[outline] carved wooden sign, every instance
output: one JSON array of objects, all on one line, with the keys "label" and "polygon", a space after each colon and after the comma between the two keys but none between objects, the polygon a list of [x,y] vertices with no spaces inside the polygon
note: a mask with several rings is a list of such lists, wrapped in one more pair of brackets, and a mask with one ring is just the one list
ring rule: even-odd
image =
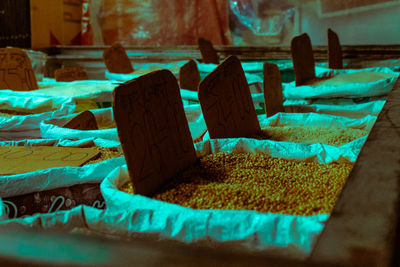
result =
[{"label": "carved wooden sign", "polygon": [[0,175],[9,175],[29,172],[48,168],[68,166],[81,166],[88,161],[97,157],[100,153],[96,148],[80,148],[58,147],[46,147],[44,146],[40,147],[0,146]]},{"label": "carved wooden sign", "polygon": [[99,130],[96,119],[93,113],[89,111],[84,111],[73,118],[67,123],[62,127],[67,128],[81,130]]},{"label": "carved wooden sign", "polygon": [[179,78],[180,88],[189,90],[193,91],[197,91],[198,90],[198,86],[200,82],[201,78],[200,77],[200,73],[196,63],[194,60],[190,60],[181,67],[179,71]]},{"label": "carved wooden sign", "polygon": [[69,82],[77,80],[88,80],[88,76],[87,74],[82,67],[76,66],[78,67],[66,67],[58,69],[55,71],[55,75],[56,81],[61,82]]},{"label": "carved wooden sign", "polygon": [[38,86],[34,71],[30,60],[26,53],[22,49],[16,48],[0,48],[0,89],[8,89],[18,91],[28,91],[38,89]]},{"label": "carved wooden sign", "polygon": [[282,82],[279,68],[276,64],[265,62],[263,66],[264,88],[264,94],[265,108],[267,117],[271,117],[277,113],[284,111],[283,103]]},{"label": "carved wooden sign", "polygon": [[151,195],[161,188],[170,178],[189,166],[196,161],[196,155],[187,120],[185,115],[177,81],[173,74],[167,70],[161,70],[147,74],[118,86],[114,91],[114,103],[113,110],[119,136],[127,164],[129,173],[135,188],[135,193],[145,195]]},{"label": "carved wooden sign", "polygon": [[338,35],[332,30],[330,28],[327,30],[328,46],[328,67],[332,69],[343,69],[343,65],[342,50],[339,39]]},{"label": "carved wooden sign", "polygon": [[234,56],[230,56],[213,71],[203,79],[199,86],[199,99],[204,118],[211,138],[229,138],[246,137],[256,133],[261,130],[249,89],[241,64],[238,58]]},{"label": "carved wooden sign", "polygon": [[114,43],[111,47],[104,50],[103,57],[104,62],[108,71],[112,73],[127,74],[132,73],[134,70],[128,57],[124,48],[121,44],[117,43]]},{"label": "carved wooden sign", "polygon": [[219,64],[219,57],[212,44],[209,40],[203,38],[199,38],[198,41],[199,50],[200,50],[202,57],[203,63],[208,63]]},{"label": "carved wooden sign", "polygon": [[293,63],[293,66],[295,74],[295,85],[298,86],[303,85],[309,81],[315,79],[316,76],[315,71],[315,63],[313,54],[311,41],[308,35],[305,32],[304,34],[294,37],[291,42],[291,51]]}]

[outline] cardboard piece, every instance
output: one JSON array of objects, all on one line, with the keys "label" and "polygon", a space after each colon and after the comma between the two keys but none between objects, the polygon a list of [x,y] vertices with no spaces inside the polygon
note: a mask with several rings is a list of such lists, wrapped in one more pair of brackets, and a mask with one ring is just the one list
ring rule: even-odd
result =
[{"label": "cardboard piece", "polygon": [[100,152],[94,148],[78,148],[60,147],[36,146],[32,147],[18,146],[0,146],[0,175],[10,175],[29,172],[44,169],[56,167],[73,166],[71,167],[81,166],[90,160],[99,156]]},{"label": "cardboard piece", "polygon": [[230,56],[214,70],[206,76],[199,86],[199,90],[198,94],[201,107],[206,124],[211,138],[229,138],[248,137],[260,131],[260,127],[247,82],[240,62],[238,58],[234,56]]},{"label": "cardboard piece", "polygon": [[63,126],[65,128],[75,129],[80,130],[99,130],[96,119],[93,113],[89,111],[84,111],[70,120],[70,121]]},{"label": "cardboard piece", "polygon": [[202,38],[198,38],[198,44],[200,52],[201,52],[203,63],[208,63],[219,64],[219,57],[212,44],[209,40]]},{"label": "cardboard piece", "polygon": [[332,30],[330,28],[327,30],[328,46],[328,67],[332,69],[343,69],[343,65],[342,50],[339,39],[338,35]]},{"label": "cardboard piece", "polygon": [[66,67],[58,69],[55,71],[55,75],[56,81],[61,82],[69,82],[77,80],[88,80],[88,76],[87,74],[82,67],[77,66],[75,67]]},{"label": "cardboard piece", "polygon": [[121,44],[117,43],[115,43],[110,47],[105,49],[103,53],[103,59],[107,68],[109,72],[113,73],[126,74],[132,73],[134,70],[130,61],[124,48]]},{"label": "cardboard piece", "polygon": [[119,137],[125,156],[130,176],[134,185],[136,194],[151,195],[158,191],[167,183],[169,179],[195,162],[197,158],[187,120],[184,111],[177,80],[169,70],[159,70],[142,76],[118,86],[114,91],[114,102],[113,111]]},{"label": "cardboard piece", "polygon": [[295,85],[298,86],[303,85],[312,80],[316,78],[315,69],[315,62],[312,49],[311,41],[308,35],[305,32],[304,34],[294,37],[291,42],[291,51],[293,63],[293,66],[295,74]]},{"label": "cardboard piece", "polygon": [[0,48],[0,89],[9,89],[17,91],[28,91],[38,89],[38,86],[34,71],[30,60],[26,53],[22,49],[16,48]]},{"label": "cardboard piece", "polygon": [[264,96],[265,108],[267,117],[271,117],[277,113],[284,111],[283,103],[282,82],[279,67],[275,64],[266,62],[263,64]]},{"label": "cardboard piece", "polygon": [[179,71],[179,78],[180,88],[189,90],[193,91],[197,91],[198,90],[198,86],[201,80],[199,71],[196,63],[194,60],[190,60],[181,67]]}]

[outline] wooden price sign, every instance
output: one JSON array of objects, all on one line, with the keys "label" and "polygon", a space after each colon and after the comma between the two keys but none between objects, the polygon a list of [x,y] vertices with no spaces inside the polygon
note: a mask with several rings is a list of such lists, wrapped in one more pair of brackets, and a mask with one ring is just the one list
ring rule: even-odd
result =
[{"label": "wooden price sign", "polygon": [[38,86],[34,71],[30,60],[26,53],[22,49],[16,48],[0,48],[0,89],[8,89],[18,91],[28,91],[38,89]]},{"label": "wooden price sign", "polygon": [[312,80],[316,78],[315,69],[315,63],[313,54],[311,41],[308,35],[305,32],[304,34],[294,37],[291,42],[291,51],[293,63],[293,66],[295,74],[295,85],[298,86],[303,85]]},{"label": "wooden price sign", "polygon": [[93,113],[89,111],[84,111],[73,118],[62,127],[67,128],[81,130],[99,130],[96,119]]},{"label": "wooden price sign", "polygon": [[196,62],[194,60],[190,60],[181,67],[179,71],[179,78],[180,88],[189,90],[193,91],[197,91],[198,90],[198,86],[200,82],[201,78],[200,77],[200,73],[197,66]]},{"label": "wooden price sign", "polygon": [[104,62],[108,71],[112,73],[127,74],[132,73],[134,70],[129,59],[123,46],[122,45],[118,43],[114,43],[111,47],[104,50],[103,57]]},{"label": "wooden price sign", "polygon": [[219,57],[211,42],[208,40],[203,38],[199,38],[198,41],[199,50],[200,50],[202,57],[203,63],[208,63],[219,64]]},{"label": "wooden price sign", "polygon": [[147,74],[118,86],[114,92],[114,102],[113,111],[119,137],[125,156],[129,173],[135,189],[135,193],[145,195],[151,195],[158,191],[169,179],[195,162],[197,158],[187,120],[185,115],[177,81],[173,74],[167,70],[161,70]]},{"label": "wooden price sign", "polygon": [[265,62],[263,66],[264,88],[264,97],[266,113],[267,117],[271,117],[277,113],[284,111],[283,103],[282,82],[280,72],[278,66],[275,64]]},{"label": "wooden price sign", "polygon": [[211,138],[229,138],[246,137],[261,131],[248,85],[240,62],[238,58],[234,56],[230,56],[213,71],[203,79],[199,86],[199,99],[204,118]]},{"label": "wooden price sign", "polygon": [[87,74],[82,67],[66,67],[58,69],[55,71],[55,75],[56,81],[63,82],[69,82],[77,80],[88,80],[88,76]]},{"label": "wooden price sign", "polygon": [[34,147],[0,146],[0,175],[9,175],[29,172],[48,168],[70,166],[81,166],[90,160],[99,156],[100,152],[94,148],[80,148],[58,147],[47,147],[43,146]]},{"label": "wooden price sign", "polygon": [[338,35],[332,30],[330,28],[327,30],[328,46],[328,67],[332,69],[343,69],[343,65],[342,50],[339,39]]}]

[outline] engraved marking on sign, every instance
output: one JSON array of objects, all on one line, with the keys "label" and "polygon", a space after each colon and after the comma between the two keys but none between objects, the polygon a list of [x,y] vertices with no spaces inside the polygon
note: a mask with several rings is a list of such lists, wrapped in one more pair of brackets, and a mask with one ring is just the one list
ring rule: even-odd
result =
[{"label": "engraved marking on sign", "polygon": [[140,77],[117,87],[114,92],[114,116],[129,172],[135,188],[135,193],[149,195],[161,188],[168,179],[194,162],[196,158],[193,143],[184,111],[179,89],[176,79],[170,71],[160,70]]},{"label": "engraved marking on sign", "polygon": [[31,90],[38,89],[38,87],[34,71],[30,60],[26,53],[22,49],[16,48],[0,48],[0,89],[9,89],[19,91],[27,91]]},{"label": "engraved marking on sign", "polygon": [[204,79],[200,84],[199,89],[199,99],[203,113],[204,118],[211,138],[245,137],[258,132],[260,128],[249,89],[240,61],[236,57],[232,56],[227,59]]}]

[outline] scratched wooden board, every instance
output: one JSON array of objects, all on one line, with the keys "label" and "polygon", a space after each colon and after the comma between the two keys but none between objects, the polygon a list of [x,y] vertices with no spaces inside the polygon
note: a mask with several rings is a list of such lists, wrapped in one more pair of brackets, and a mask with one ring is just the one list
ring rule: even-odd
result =
[{"label": "scratched wooden board", "polygon": [[84,111],[71,119],[70,121],[66,123],[63,127],[66,128],[81,130],[99,130],[98,125],[95,117],[93,113],[89,111]]},{"label": "scratched wooden board", "polygon": [[395,252],[395,242],[399,229],[400,172],[400,82],[398,79],[360,153],[353,169],[337,201],[332,213],[311,254],[311,260],[318,262],[328,262],[334,264],[345,264],[351,266],[391,266],[392,257],[398,253],[398,246]]},{"label": "scratched wooden board", "polygon": [[263,66],[264,90],[264,96],[265,108],[267,117],[271,117],[277,113],[284,111],[283,103],[282,82],[279,68],[276,64],[265,62]]},{"label": "scratched wooden board", "polygon": [[119,43],[115,43],[110,47],[108,47],[104,50],[103,55],[103,59],[107,69],[109,72],[113,73],[128,74],[133,72],[134,70],[127,54],[124,47],[120,44]]},{"label": "scratched wooden board", "polygon": [[77,80],[88,80],[88,76],[87,74],[82,67],[66,67],[58,69],[55,71],[55,75],[56,81],[65,82],[69,82]]},{"label": "scratched wooden board", "polygon": [[327,31],[328,47],[328,67],[332,69],[343,69],[343,60],[342,51],[340,43],[339,38],[336,32],[335,32],[329,28]]},{"label": "scratched wooden board", "polygon": [[308,35],[305,33],[300,35],[293,38],[291,42],[291,51],[293,63],[293,66],[295,74],[295,82],[296,86],[302,85],[309,81],[314,79],[316,77],[315,70],[315,63],[313,54],[311,41]]},{"label": "scratched wooden board", "polygon": [[229,138],[246,137],[256,133],[261,130],[259,124],[247,81],[239,59],[234,56],[230,56],[214,70],[206,76],[199,86],[199,90],[198,94],[201,107],[206,124],[211,138]]},{"label": "scratched wooden board", "polygon": [[38,89],[38,86],[34,71],[30,60],[26,53],[22,49],[16,48],[0,48],[0,89],[9,89],[17,91],[28,91]]},{"label": "scratched wooden board", "polygon": [[127,164],[129,173],[135,188],[135,193],[145,195],[151,195],[162,188],[169,179],[196,161],[196,154],[184,111],[177,80],[169,70],[161,70],[147,74],[123,84],[117,87],[114,92],[114,105],[113,110],[119,136]]},{"label": "scratched wooden board", "polygon": [[208,63],[219,64],[219,57],[211,42],[210,41],[203,38],[199,38],[198,40],[198,44],[200,52],[202,57],[203,63]]},{"label": "scratched wooden board", "polygon": [[80,166],[99,155],[100,153],[96,148],[77,148],[55,147],[34,147],[0,146],[0,175],[7,175],[23,173],[44,169],[56,167],[72,166],[73,167]]},{"label": "scratched wooden board", "polygon": [[198,86],[200,82],[201,78],[200,77],[200,73],[196,63],[194,60],[190,60],[182,66],[179,71],[179,79],[180,87],[183,89],[191,90],[192,91],[196,91],[198,90]]}]

